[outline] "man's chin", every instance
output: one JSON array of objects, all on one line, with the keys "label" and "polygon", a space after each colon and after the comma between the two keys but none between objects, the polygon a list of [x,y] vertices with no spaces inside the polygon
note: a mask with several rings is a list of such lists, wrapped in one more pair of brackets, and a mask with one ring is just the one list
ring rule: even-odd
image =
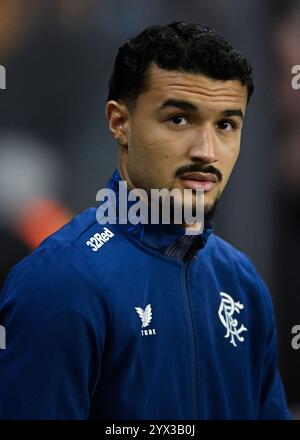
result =
[{"label": "man's chin", "polygon": [[205,205],[204,214],[204,222],[205,226],[210,226],[212,222],[216,212],[218,202],[218,198],[213,204]]},{"label": "man's chin", "polygon": [[[210,226],[216,213],[217,206],[218,202],[218,199],[217,198],[214,202],[206,203],[204,205],[204,213],[203,217],[200,218],[202,219],[197,219],[202,221],[202,220],[204,216],[204,222],[205,226]],[[192,214],[195,218],[196,217],[200,214],[197,211],[195,206],[193,204],[192,210]]]},{"label": "man's chin", "polygon": [[[215,203],[204,204],[204,212],[196,208],[195,204],[189,205],[177,204],[177,213],[181,211],[181,218],[184,224],[189,224],[198,222],[203,223],[204,219],[204,226],[210,226],[215,214],[217,205],[217,201],[213,202]],[[176,224],[176,222],[174,214],[174,210],[175,206],[173,205],[171,209],[171,213],[172,223],[174,220]]]}]

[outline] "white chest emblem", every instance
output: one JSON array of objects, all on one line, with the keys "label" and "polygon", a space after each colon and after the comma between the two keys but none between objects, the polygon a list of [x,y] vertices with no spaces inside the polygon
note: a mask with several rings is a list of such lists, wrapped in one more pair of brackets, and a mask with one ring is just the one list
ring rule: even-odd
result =
[{"label": "white chest emblem", "polygon": [[143,311],[143,309],[139,307],[135,307],[135,309],[140,317],[142,321],[142,328],[147,327],[150,323],[152,319],[152,313],[151,306],[149,303]]},{"label": "white chest emblem", "polygon": [[233,313],[239,313],[245,307],[239,302],[235,302],[232,297],[228,294],[224,292],[220,292],[221,297],[221,301],[218,312],[219,317],[222,323],[227,331],[224,337],[229,338],[230,336],[230,343],[235,347],[237,346],[236,341],[244,342],[244,337],[240,334],[248,329],[243,325],[243,324],[239,326],[238,320],[233,318]]},{"label": "white chest emblem", "polygon": [[141,334],[144,336],[149,336],[157,334],[155,329],[151,329],[143,330],[143,328],[148,327],[152,319],[152,313],[151,304],[149,304],[145,307],[145,309],[140,308],[142,307],[135,307],[136,312],[137,312],[141,319],[142,323],[142,327]]}]

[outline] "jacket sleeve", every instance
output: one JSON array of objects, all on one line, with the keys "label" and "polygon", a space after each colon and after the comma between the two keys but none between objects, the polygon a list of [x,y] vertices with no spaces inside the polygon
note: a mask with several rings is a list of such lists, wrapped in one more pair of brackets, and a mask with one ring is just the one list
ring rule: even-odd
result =
[{"label": "jacket sleeve", "polygon": [[0,322],[6,329],[6,349],[0,350],[0,419],[88,419],[90,407],[100,371],[101,355],[104,337],[104,318],[90,283],[85,280],[81,260],[70,254],[77,250],[63,250],[54,248],[49,250],[38,250],[16,266],[8,278],[0,297]]},{"label": "jacket sleeve", "polygon": [[264,365],[260,405],[259,419],[291,419],[292,417],[288,409],[285,394],[278,367],[277,360],[277,344],[276,329],[273,306],[270,294],[265,284],[261,280],[266,306],[266,320],[268,329],[265,348]]}]

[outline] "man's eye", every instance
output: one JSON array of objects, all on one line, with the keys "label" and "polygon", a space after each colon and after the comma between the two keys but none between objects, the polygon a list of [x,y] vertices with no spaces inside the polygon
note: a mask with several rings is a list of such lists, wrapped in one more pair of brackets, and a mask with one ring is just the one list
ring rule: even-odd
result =
[{"label": "man's eye", "polygon": [[227,131],[233,130],[237,128],[237,126],[235,122],[231,120],[221,120],[223,121],[219,121],[217,125],[219,129]]},{"label": "man's eye", "polygon": [[173,123],[173,124],[183,126],[188,124],[188,122],[186,118],[182,115],[176,115],[172,117],[167,120]]}]

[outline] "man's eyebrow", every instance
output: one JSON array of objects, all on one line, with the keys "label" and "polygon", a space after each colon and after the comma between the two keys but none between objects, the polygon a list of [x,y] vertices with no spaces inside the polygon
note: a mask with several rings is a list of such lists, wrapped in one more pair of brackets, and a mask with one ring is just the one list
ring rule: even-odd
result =
[{"label": "man's eyebrow", "polygon": [[[198,107],[190,102],[185,100],[181,100],[170,98],[165,101],[159,108],[159,110],[160,110],[171,107],[176,107],[182,109],[180,110],[193,111],[195,112],[198,111]],[[243,121],[244,117],[244,116],[243,112],[239,109],[227,109],[221,112],[221,114],[228,117],[231,116],[237,116],[241,118]]]},{"label": "man's eyebrow", "polygon": [[159,111],[160,110],[170,107],[175,107],[179,108],[183,110],[190,111],[196,111],[198,110],[197,106],[188,101],[184,100],[173,99],[171,98],[172,99],[168,99],[159,107]]},{"label": "man's eyebrow", "polygon": [[221,115],[229,117],[230,116],[237,116],[241,118],[242,120],[244,119],[244,115],[243,112],[239,109],[229,109],[222,111]]}]

